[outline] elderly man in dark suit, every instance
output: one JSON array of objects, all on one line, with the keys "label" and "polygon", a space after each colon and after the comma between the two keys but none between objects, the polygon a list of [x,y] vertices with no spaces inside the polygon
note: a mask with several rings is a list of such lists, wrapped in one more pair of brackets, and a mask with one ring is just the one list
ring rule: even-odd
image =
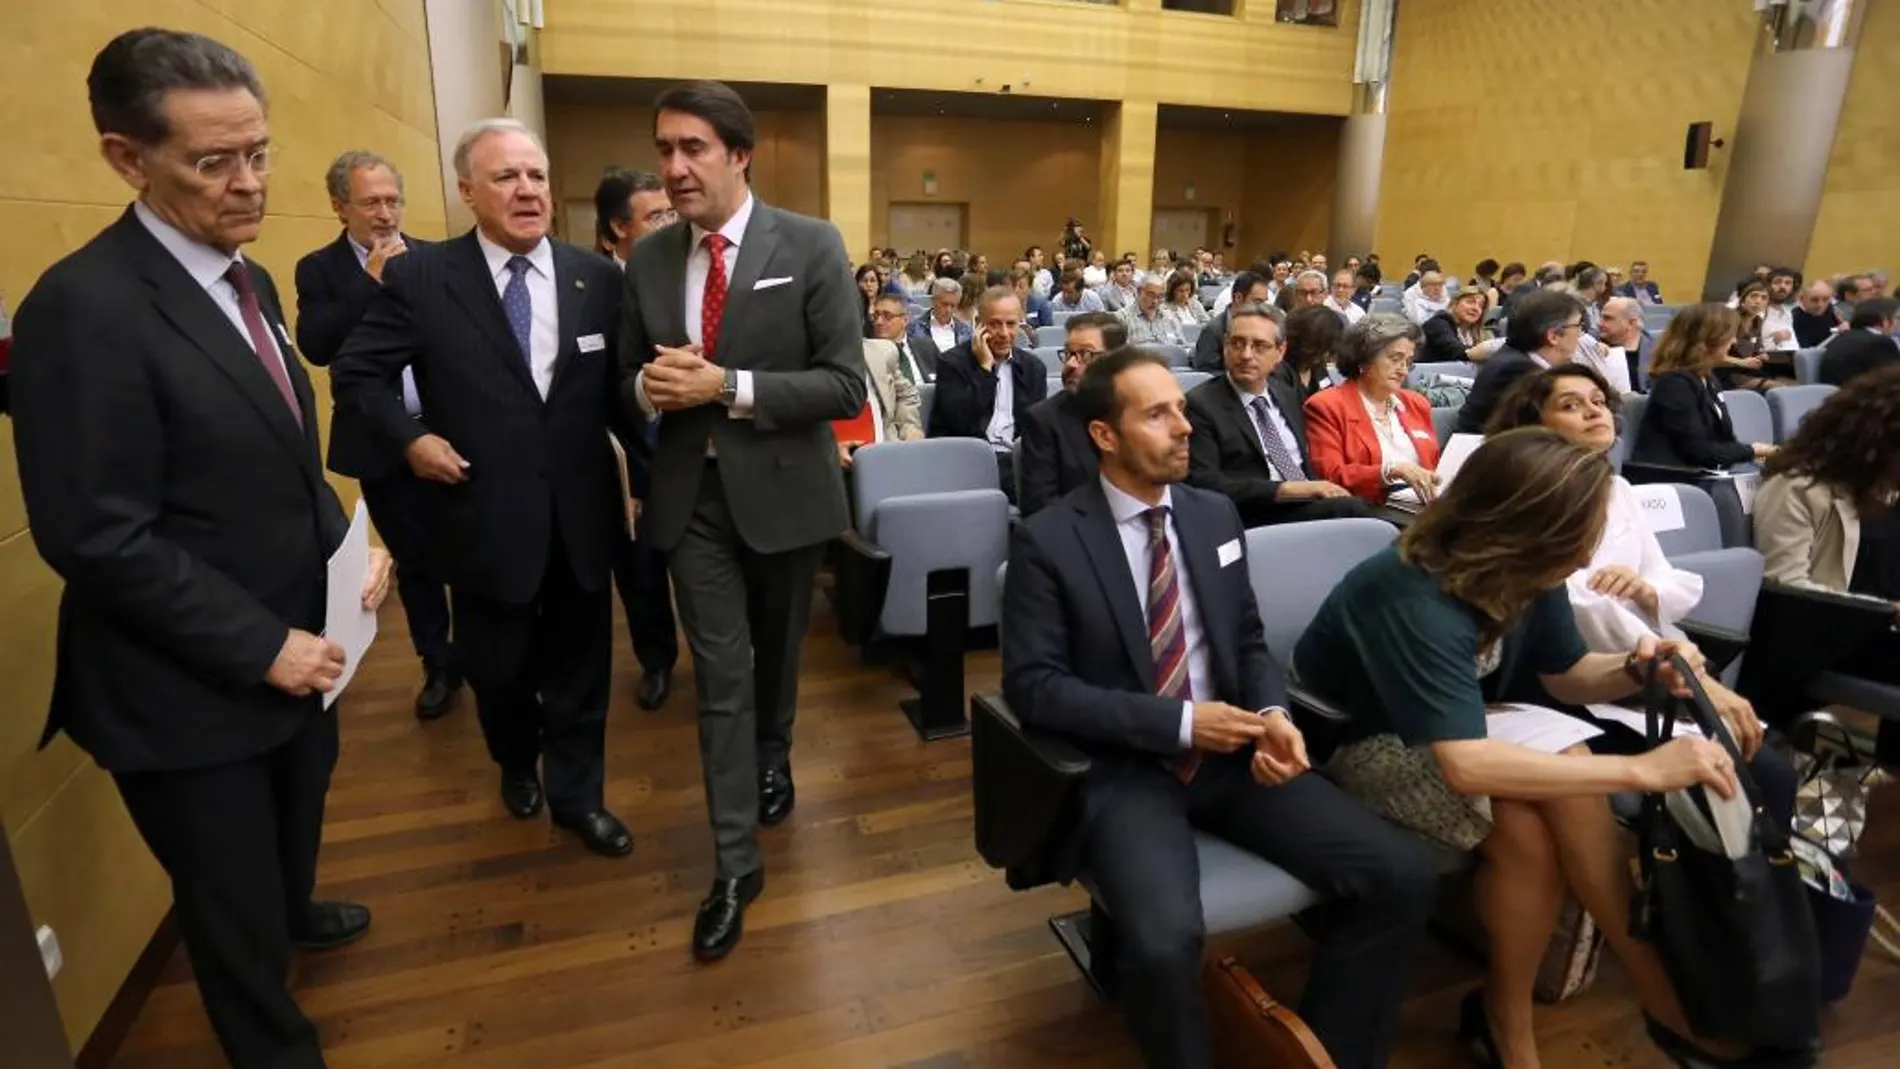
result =
[{"label": "elderly man in dark suit", "polygon": [[[11,381],[20,480],[37,550],[63,581],[54,699],[43,742],[62,730],[112,776],[140,834],[171,878],[175,914],[211,1024],[236,1069],[315,1069],[323,1064],[318,1035],[285,988],[293,947],[336,947],[363,935],[371,919],[362,905],[312,901],[326,790],[338,753],[337,719],[322,703],[343,670],[343,650],[324,638],[328,562],[348,523],[321,470],[312,385],[293,353],[273,279],[238,251],[261,231],[271,153],[263,90],[251,63],[224,45],[198,35],[142,28],[118,36],[95,57],[87,84],[105,161],[138,194],[134,205],[97,237],[47,270],[21,306],[15,326]],[[389,556],[375,549],[363,606],[374,609],[387,589]]]},{"label": "elderly man in dark suit", "polygon": [[1268,648],[1250,584],[1242,521],[1230,501],[1180,484],[1188,470],[1190,429],[1183,395],[1164,359],[1133,346],[1096,361],[1085,373],[1077,398],[1101,458],[1100,477],[1027,519],[1014,533],[1004,595],[1003,690],[1026,724],[1072,738],[1094,761],[1082,791],[1076,855],[1117,924],[1125,1013],[1148,1064],[1169,1069],[1212,1069],[1207,1012],[1199,978],[1204,937],[1193,830],[1203,829],[1286,868],[1295,877],[1335,897],[1299,1010],[1341,1069],[1378,1069],[1387,1063],[1411,960],[1430,912],[1437,866],[1422,840],[1380,819],[1308,767],[1304,741],[1286,714],[1283,675]]},{"label": "elderly man in dark suit", "polygon": [[[459,189],[477,224],[462,237],[411,251],[385,268],[383,286],[333,366],[338,404],[355,407],[383,441],[391,442],[428,487],[435,554],[454,598],[458,645],[491,757],[499,767],[501,803],[517,819],[533,818],[546,803],[554,823],[577,834],[588,849],[611,856],[631,851],[628,831],[604,806],[604,724],[611,664],[610,567],[626,515],[608,432],[635,433],[622,401],[615,352],[620,277],[611,262],[548,236],[551,211],[546,154],[531,131],[511,119],[478,122],[458,140],[453,156]],[[425,421],[411,417],[387,384],[405,367],[413,367]]]},{"label": "elderly man in dark suit", "polygon": [[[358,480],[365,503],[397,565],[396,582],[414,649],[423,665],[423,681],[414,704],[418,719],[432,720],[447,712],[462,682],[450,649],[451,616],[446,590],[430,559],[426,488],[402,462],[392,443],[380,441],[354,408],[333,405],[328,461],[330,471]],[[421,242],[401,232],[404,201],[402,176],[388,160],[368,151],[349,151],[338,156],[325,175],[332,206],[344,228],[335,241],[300,258],[295,273],[298,311],[296,335],[299,349],[311,364],[328,368],[374,297],[387,263]],[[406,368],[389,384],[411,416],[420,416],[420,403],[411,371]]]},{"label": "elderly man in dark suit", "polygon": [[1021,299],[1008,287],[991,287],[977,300],[977,331],[972,340],[943,354],[938,363],[937,389],[926,431],[927,437],[969,437],[987,441],[996,453],[1000,486],[1014,500],[1013,449],[1021,428],[1027,425],[1028,412],[1047,396],[1048,380],[1044,363],[1034,353],[1015,344],[1022,324]]},{"label": "elderly man in dark suit", "polygon": [[764,205],[748,185],[756,128],[743,99],[721,82],[691,82],[670,87],[656,100],[654,137],[669,195],[683,221],[635,244],[627,268],[622,349],[632,392],[645,413],[662,413],[648,506],[650,535],[669,558],[681,615],[697,665],[700,751],[715,842],[715,880],[696,917],[692,951],[703,962],[725,957],[741,939],[744,910],[765,886],[757,829],[785,821],[796,801],[789,762],[802,640],[824,546],[849,525],[832,421],[858,416],[867,401],[860,303],[841,236],[831,224]]},{"label": "elderly man in dark suit", "polygon": [[1019,474],[1021,515],[1027,516],[1098,475],[1098,460],[1085,423],[1076,409],[1074,392],[1086,368],[1098,358],[1127,344],[1127,327],[1117,314],[1104,312],[1075,314],[1066,323],[1066,339],[1061,377],[1063,389],[1029,409],[1020,432]]},{"label": "elderly man in dark suit", "polygon": [[1339,485],[1311,477],[1301,390],[1287,378],[1272,374],[1286,352],[1278,310],[1266,305],[1238,305],[1226,311],[1225,373],[1194,388],[1186,397],[1191,426],[1189,484],[1232,499],[1247,527],[1306,520],[1372,515],[1368,506]]}]

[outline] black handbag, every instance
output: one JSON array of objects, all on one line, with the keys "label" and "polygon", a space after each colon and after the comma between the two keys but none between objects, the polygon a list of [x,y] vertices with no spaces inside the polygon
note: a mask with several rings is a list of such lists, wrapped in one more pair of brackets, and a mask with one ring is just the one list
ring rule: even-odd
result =
[{"label": "black handbag", "polygon": [[[1753,813],[1748,852],[1738,859],[1699,848],[1668,813],[1662,794],[1646,794],[1638,824],[1641,883],[1633,923],[1636,935],[1654,944],[1682,1003],[1690,1025],[1699,1036],[1782,1050],[1810,1049],[1818,1040],[1821,1003],[1819,950],[1807,895],[1789,841],[1791,833],[1770,815],[1740,753],[1698,681],[1678,655],[1669,660],[1693,693],[1689,699],[1668,695],[1652,662],[1644,693],[1648,743],[1652,749],[1671,739],[1679,710],[1689,716],[1704,734],[1729,751],[1737,779]],[[1698,809],[1714,824],[1703,787],[1687,791]]]}]

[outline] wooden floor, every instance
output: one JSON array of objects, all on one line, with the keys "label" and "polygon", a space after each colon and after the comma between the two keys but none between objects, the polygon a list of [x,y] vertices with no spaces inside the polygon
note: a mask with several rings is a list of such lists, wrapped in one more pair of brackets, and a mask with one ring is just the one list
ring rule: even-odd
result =
[{"label": "wooden floor", "polygon": [[[1117,1011],[1094,1000],[1045,926],[1047,916],[1083,905],[1081,892],[1055,889],[1013,895],[972,848],[968,740],[921,744],[895,706],[910,689],[886,671],[864,668],[839,641],[821,598],[806,651],[794,764],[799,806],[785,826],[764,833],[768,888],[748,914],[745,941],[724,964],[695,966],[687,949],[693,911],[712,877],[688,669],[684,664],[668,708],[646,714],[632,700],[638,670],[621,642],[609,732],[608,803],[635,835],[631,858],[598,859],[541,820],[518,823],[503,812],[467,695],[448,717],[424,726],[410,715],[416,672],[393,598],[380,641],[341,706],[343,745],[331,795],[319,894],[368,903],[376,922],[361,943],[299,961],[295,993],[322,1031],[331,1069],[666,1069],[717,1066],[931,1069],[1140,1065]],[[1612,966],[1589,994],[1539,1017],[1546,1069],[1635,1069],[1661,1065]],[[211,1069],[222,1064],[181,952],[138,1018],[114,1065],[119,1069]],[[1458,998],[1479,975],[1465,960],[1435,942],[1416,968],[1396,1069],[1468,1066],[1452,1035]],[[1830,1017],[1830,1068],[1859,1069],[1900,1065],[1900,968],[1869,958],[1853,996]],[[1282,997],[1297,993],[1304,947],[1290,928],[1251,936],[1233,948]],[[1900,903],[1900,787],[1882,797],[1863,876]],[[979,653],[969,662],[972,687],[995,685],[997,657]]]}]

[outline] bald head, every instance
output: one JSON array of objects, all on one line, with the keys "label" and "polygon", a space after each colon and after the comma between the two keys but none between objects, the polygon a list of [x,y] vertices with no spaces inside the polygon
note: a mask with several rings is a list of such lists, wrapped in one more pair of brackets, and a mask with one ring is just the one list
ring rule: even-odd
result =
[{"label": "bald head", "polygon": [[1800,307],[1811,315],[1822,315],[1834,300],[1834,289],[1826,280],[1815,280],[1803,289],[1798,300]]},{"label": "bald head", "polygon": [[1600,335],[1603,341],[1611,345],[1628,348],[1639,344],[1643,328],[1643,315],[1640,304],[1637,300],[1627,297],[1613,297],[1603,306],[1600,318]]}]

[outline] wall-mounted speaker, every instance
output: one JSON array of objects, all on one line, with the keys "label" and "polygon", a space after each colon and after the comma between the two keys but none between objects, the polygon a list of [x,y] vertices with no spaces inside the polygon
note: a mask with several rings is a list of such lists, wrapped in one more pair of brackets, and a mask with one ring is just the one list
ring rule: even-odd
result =
[{"label": "wall-mounted speaker", "polygon": [[1711,140],[1713,123],[1705,121],[1690,124],[1686,130],[1683,161],[1684,168],[1689,170],[1704,169],[1708,167],[1710,148],[1723,148],[1724,142],[1719,139]]}]

